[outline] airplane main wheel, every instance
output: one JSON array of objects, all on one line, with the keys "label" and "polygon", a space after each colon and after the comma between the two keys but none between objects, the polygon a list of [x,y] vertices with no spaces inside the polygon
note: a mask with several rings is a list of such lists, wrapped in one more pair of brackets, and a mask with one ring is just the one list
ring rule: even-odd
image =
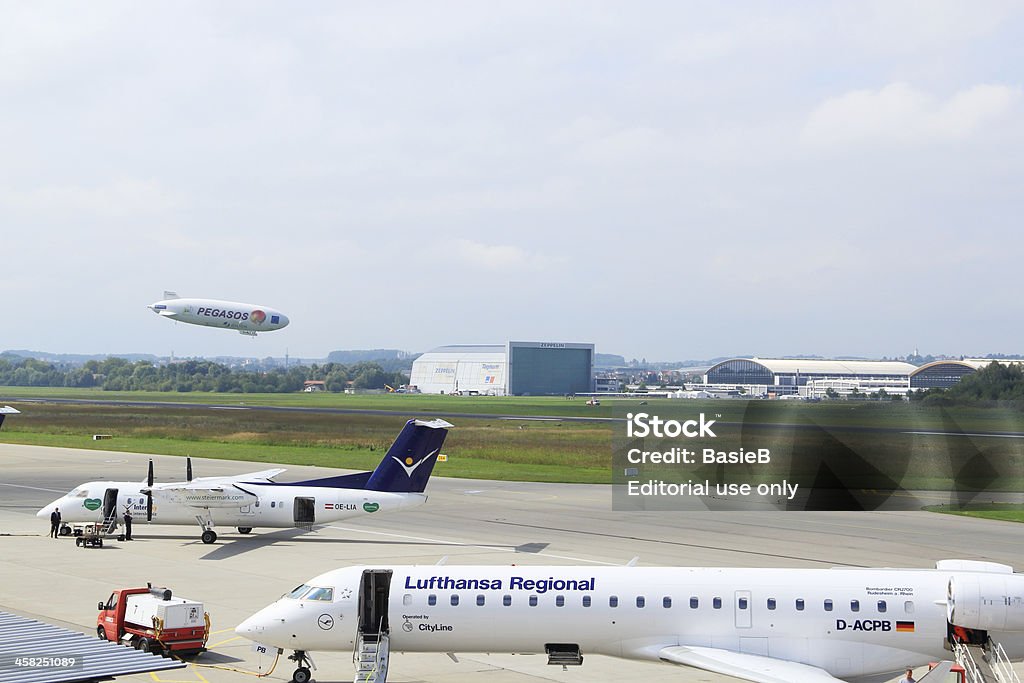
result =
[{"label": "airplane main wheel", "polygon": [[214,531],[210,530],[204,530],[201,537],[203,543],[210,544],[214,543],[217,539],[217,535]]},{"label": "airplane main wheel", "polygon": [[300,667],[293,672],[292,683],[308,683],[311,679],[311,670],[305,667]]},{"label": "airplane main wheel", "polygon": [[241,534],[250,534],[253,528],[251,527],[238,527],[238,532]]}]

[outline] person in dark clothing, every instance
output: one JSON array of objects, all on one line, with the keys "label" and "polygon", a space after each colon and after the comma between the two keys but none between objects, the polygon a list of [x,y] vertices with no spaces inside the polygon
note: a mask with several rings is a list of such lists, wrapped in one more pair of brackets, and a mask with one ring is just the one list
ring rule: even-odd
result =
[{"label": "person in dark clothing", "polygon": [[123,519],[125,530],[125,540],[129,541],[133,540],[132,535],[132,516],[130,508],[126,505]]},{"label": "person in dark clothing", "polygon": [[61,516],[59,508],[55,508],[50,517],[51,528],[50,531],[50,537],[57,538],[59,534],[59,530],[61,522]]}]

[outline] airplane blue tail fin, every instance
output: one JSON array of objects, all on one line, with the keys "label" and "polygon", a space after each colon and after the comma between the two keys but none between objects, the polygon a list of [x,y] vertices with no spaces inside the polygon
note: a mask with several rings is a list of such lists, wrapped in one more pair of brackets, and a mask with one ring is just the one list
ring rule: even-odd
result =
[{"label": "airplane blue tail fin", "polygon": [[423,492],[436,462],[439,453],[451,424],[441,419],[427,421],[414,419],[408,421],[402,431],[396,439],[381,462],[366,481],[365,489],[388,492]]}]

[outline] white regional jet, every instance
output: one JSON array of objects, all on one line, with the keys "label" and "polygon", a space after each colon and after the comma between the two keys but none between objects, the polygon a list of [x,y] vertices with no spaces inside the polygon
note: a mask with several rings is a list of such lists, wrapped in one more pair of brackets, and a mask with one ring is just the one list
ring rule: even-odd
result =
[{"label": "white regional jet", "polygon": [[152,310],[159,315],[168,319],[196,325],[238,330],[241,334],[256,336],[257,332],[278,330],[290,324],[288,317],[279,311],[266,306],[209,299],[181,298],[174,292],[164,291],[164,299],[148,306]]},{"label": "white regional jet", "polygon": [[436,418],[432,421],[409,420],[376,469],[372,471],[289,483],[276,483],[271,479],[286,470],[277,469],[226,477],[191,478],[191,463],[186,482],[154,484],[152,464],[146,482],[97,481],[85,483],[39,510],[37,517],[46,518],[58,507],[65,523],[104,523],[111,529],[128,508],[136,520],[145,517],[151,523],[180,525],[198,522],[202,529],[202,542],[216,542],[215,523],[238,528],[239,533],[248,534],[255,527],[281,528],[306,527],[352,517],[415,507],[427,501],[424,491],[451,423]]},{"label": "white regional jet", "polygon": [[807,569],[590,567],[572,566],[358,566],[334,570],[313,578],[241,623],[235,632],[266,646],[295,650],[294,682],[303,683],[311,677],[309,651],[353,651],[359,671],[355,681],[384,681],[390,652],[547,654],[549,665],[579,665],[587,653],[680,665],[762,683],[826,683],[887,680],[906,669],[949,658],[949,641],[988,642],[989,636],[1012,653],[1024,649],[1024,577],[1003,564],[944,559],[933,569]]}]

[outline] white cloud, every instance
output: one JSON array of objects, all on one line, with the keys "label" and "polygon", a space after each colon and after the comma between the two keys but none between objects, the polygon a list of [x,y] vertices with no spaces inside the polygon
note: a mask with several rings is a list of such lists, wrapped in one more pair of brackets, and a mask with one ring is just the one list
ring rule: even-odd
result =
[{"label": "white cloud", "polygon": [[548,260],[541,255],[516,246],[504,244],[486,244],[462,238],[451,241],[446,247],[441,247],[438,251],[445,253],[454,261],[461,265],[486,271],[501,270],[507,271],[536,269],[545,266]]},{"label": "white cloud", "polygon": [[864,144],[917,144],[966,139],[998,125],[1013,121],[1020,114],[1024,94],[1020,88],[1003,85],[978,85],[961,91],[944,100],[904,83],[892,83],[878,90],[856,90],[827,100],[816,107],[809,115],[801,133],[801,141],[809,147],[841,147]]},{"label": "white cloud", "polygon": [[180,206],[183,200],[177,193],[170,190],[157,181],[123,178],[106,184],[88,187],[79,185],[45,186],[20,191],[10,188],[0,189],[0,207],[45,215],[87,214],[91,217],[119,218],[164,213]]}]

